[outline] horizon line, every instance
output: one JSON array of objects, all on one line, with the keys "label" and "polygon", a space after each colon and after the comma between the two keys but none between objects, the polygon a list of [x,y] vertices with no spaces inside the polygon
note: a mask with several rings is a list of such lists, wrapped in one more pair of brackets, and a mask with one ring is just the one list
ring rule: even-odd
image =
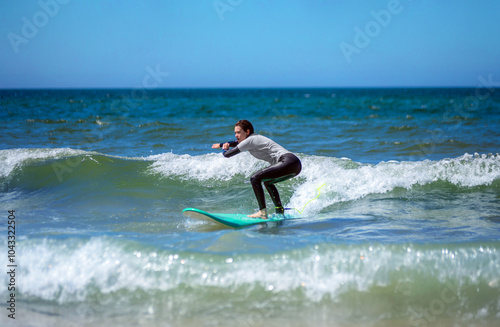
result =
[{"label": "horizon line", "polygon": [[[145,89],[149,91],[164,90],[183,90],[190,89],[197,90],[236,89],[427,89],[441,89],[464,88],[476,88],[477,86],[468,85],[444,86],[432,85],[434,86],[183,86],[161,87],[150,88],[140,87],[94,87],[90,86],[80,87],[14,87],[0,88],[1,91],[41,90],[122,90]],[[496,89],[500,87],[492,87]]]}]

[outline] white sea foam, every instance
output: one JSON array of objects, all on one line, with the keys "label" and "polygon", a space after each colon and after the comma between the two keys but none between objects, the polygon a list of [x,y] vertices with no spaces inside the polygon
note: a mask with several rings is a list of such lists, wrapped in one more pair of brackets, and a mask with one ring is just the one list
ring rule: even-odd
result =
[{"label": "white sea foam", "polygon": [[[498,288],[498,269],[500,265],[496,248],[472,244],[449,248],[423,246],[395,245],[357,245],[353,246],[321,244],[268,255],[251,255],[247,254],[219,255],[207,253],[178,253],[144,247],[137,244],[102,237],[88,240],[74,241],[43,240],[27,241],[21,244],[18,258],[20,263],[19,273],[22,278],[21,292],[25,296],[63,303],[86,300],[90,297],[124,291],[152,293],[175,290],[182,292],[186,284],[192,289],[203,289],[208,292],[222,290],[249,292],[256,288],[292,295],[298,292],[303,294],[312,302],[320,301],[327,295],[334,299],[346,292],[368,292],[375,286],[384,286],[416,276],[422,281],[430,277],[441,283],[454,279],[456,286],[460,283],[477,284],[485,283]],[[481,275],[472,272],[481,271]]]},{"label": "white sea foam", "polygon": [[312,201],[305,209],[305,213],[317,213],[323,208],[339,202],[356,200],[371,194],[379,194],[388,192],[398,188],[409,189],[417,185],[424,185],[439,181],[445,181],[460,187],[471,187],[489,185],[500,178],[500,155],[470,155],[466,154],[458,158],[435,161],[426,160],[415,162],[382,162],[376,165],[357,163],[330,158],[310,156],[302,158],[303,170],[300,175],[303,180],[296,188],[288,206],[299,207],[318,195],[318,188],[324,184],[320,191],[321,195],[317,201]]},{"label": "white sea foam", "polygon": [[246,177],[250,177],[252,173],[266,166],[263,162],[259,161],[247,153],[243,153],[230,159],[226,158],[220,154],[214,153],[196,156],[184,155],[178,155],[169,153],[151,156],[146,159],[155,161],[151,166],[152,171],[160,174],[165,177],[180,177],[184,179],[191,179],[200,181],[213,180],[229,180],[238,174],[242,174]]}]

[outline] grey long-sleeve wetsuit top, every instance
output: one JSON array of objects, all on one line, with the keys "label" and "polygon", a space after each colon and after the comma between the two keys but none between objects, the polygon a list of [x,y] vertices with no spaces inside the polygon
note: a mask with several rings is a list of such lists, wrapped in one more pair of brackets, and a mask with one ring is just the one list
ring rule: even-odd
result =
[{"label": "grey long-sleeve wetsuit top", "polygon": [[225,157],[230,157],[235,155],[243,151],[247,151],[253,156],[258,159],[266,161],[272,165],[277,163],[280,157],[285,154],[291,152],[287,150],[283,147],[270,139],[264,136],[257,134],[251,134],[244,140],[239,143],[235,142],[229,142],[231,146],[235,146],[232,150],[224,151],[223,153]]}]

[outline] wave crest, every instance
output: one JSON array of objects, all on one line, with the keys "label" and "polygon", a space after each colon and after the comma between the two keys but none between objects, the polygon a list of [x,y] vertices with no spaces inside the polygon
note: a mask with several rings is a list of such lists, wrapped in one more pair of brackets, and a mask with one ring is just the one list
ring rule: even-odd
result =
[{"label": "wave crest", "polygon": [[[72,181],[71,185],[92,185],[92,179],[101,184],[134,183],[133,187],[158,188],[157,178],[164,179],[161,186],[168,188],[169,180],[179,180],[191,184],[193,188],[221,187],[225,189],[247,181],[254,172],[266,166],[264,162],[258,160],[246,153],[227,159],[219,153],[213,153],[195,156],[169,153],[145,157],[129,158],[63,148],[61,149],[17,149],[0,151],[0,177],[12,182],[13,187],[33,189],[58,185],[63,182]],[[438,189],[449,184],[457,188],[490,187],[498,188],[500,177],[500,155],[465,154],[456,158],[438,160],[408,161],[391,161],[374,164],[359,163],[346,158],[306,155],[300,154],[303,169],[300,175],[279,185],[285,199],[289,199],[286,207],[301,208],[307,203],[304,214],[315,214],[336,203],[357,200],[372,194],[381,194],[400,189],[410,190],[418,185]],[[321,196],[317,195],[321,186]],[[14,171],[16,178],[12,178]]]}]

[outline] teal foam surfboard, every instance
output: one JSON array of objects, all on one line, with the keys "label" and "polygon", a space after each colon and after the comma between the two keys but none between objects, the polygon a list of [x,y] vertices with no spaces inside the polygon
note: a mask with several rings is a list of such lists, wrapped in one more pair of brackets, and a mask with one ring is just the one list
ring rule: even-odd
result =
[{"label": "teal foam surfboard", "polygon": [[182,211],[185,216],[195,219],[200,220],[217,223],[227,227],[238,228],[259,224],[273,222],[280,222],[287,219],[283,216],[279,216],[275,217],[272,216],[268,219],[251,218],[244,214],[215,213],[209,213],[199,209],[193,208],[187,208]]}]

